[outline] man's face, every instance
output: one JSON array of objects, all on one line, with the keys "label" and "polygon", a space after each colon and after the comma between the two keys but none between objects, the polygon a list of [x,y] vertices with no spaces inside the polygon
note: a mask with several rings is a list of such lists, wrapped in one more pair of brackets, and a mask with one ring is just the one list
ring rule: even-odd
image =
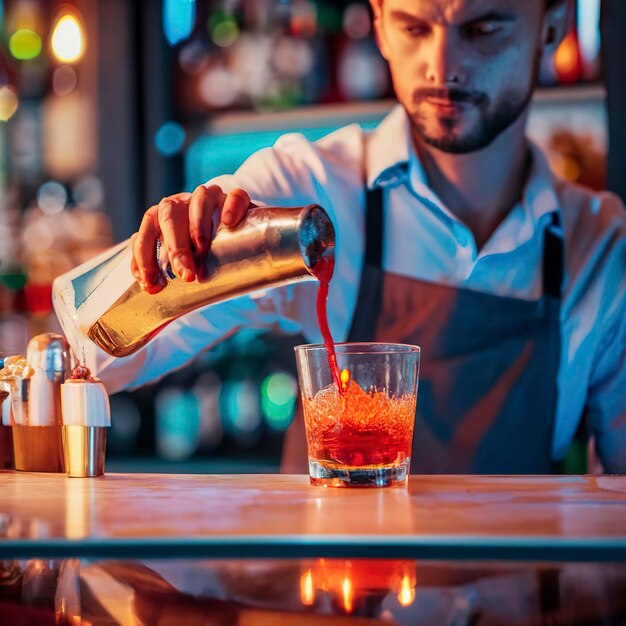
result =
[{"label": "man's face", "polygon": [[397,97],[408,113],[412,123],[414,135],[428,144],[448,153],[467,153],[486,147],[525,111],[533,90],[541,51],[545,0],[372,0],[376,16],[376,30],[381,51],[388,61]]}]

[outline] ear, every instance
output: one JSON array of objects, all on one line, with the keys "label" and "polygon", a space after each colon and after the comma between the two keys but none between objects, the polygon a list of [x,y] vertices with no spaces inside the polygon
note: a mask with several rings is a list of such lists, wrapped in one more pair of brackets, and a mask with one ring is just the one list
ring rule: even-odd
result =
[{"label": "ear", "polygon": [[557,0],[550,7],[546,9],[543,20],[542,35],[542,44],[546,52],[552,52],[556,50],[569,31],[574,17],[574,6],[571,0]]},{"label": "ear", "polygon": [[370,4],[373,12],[373,29],[376,43],[381,54],[388,61],[388,57],[386,49],[385,38],[383,28],[383,17],[382,15],[383,11],[382,4],[383,0],[370,0]]}]

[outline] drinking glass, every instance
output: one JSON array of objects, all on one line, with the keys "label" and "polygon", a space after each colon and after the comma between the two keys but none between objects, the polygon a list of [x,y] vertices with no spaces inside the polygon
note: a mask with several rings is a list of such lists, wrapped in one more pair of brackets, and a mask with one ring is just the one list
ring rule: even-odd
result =
[{"label": "drinking glass", "polygon": [[381,487],[405,483],[409,473],[417,396],[420,355],[420,348],[414,345],[381,343],[344,343],[335,345],[338,368],[341,373],[341,393],[335,384],[324,345],[313,344],[296,346],[295,350],[307,441],[310,479],[313,485],[336,486],[364,486]]}]

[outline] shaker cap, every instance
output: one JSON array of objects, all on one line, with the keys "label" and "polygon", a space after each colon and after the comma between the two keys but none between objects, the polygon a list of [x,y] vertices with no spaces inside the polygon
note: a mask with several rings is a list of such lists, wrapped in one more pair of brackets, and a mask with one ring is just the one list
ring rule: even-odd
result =
[{"label": "shaker cap", "polygon": [[27,349],[26,358],[29,365],[36,371],[48,373],[61,373],[69,371],[70,358],[69,357],[69,344],[63,335],[52,333],[44,333],[34,337],[29,341]]}]

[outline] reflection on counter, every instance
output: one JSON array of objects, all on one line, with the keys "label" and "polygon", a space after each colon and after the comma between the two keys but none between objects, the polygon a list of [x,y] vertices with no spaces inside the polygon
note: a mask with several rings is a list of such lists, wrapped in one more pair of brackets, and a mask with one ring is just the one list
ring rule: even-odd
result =
[{"label": "reflection on counter", "polygon": [[48,561],[36,560],[0,562],[0,624],[138,625],[201,624],[275,626],[341,625],[454,626],[486,625],[527,626],[553,624],[574,626],[623,624],[626,619],[626,568],[625,564],[447,563],[400,560],[354,560],[320,559],[313,560],[111,561],[92,562],[75,559]]}]

